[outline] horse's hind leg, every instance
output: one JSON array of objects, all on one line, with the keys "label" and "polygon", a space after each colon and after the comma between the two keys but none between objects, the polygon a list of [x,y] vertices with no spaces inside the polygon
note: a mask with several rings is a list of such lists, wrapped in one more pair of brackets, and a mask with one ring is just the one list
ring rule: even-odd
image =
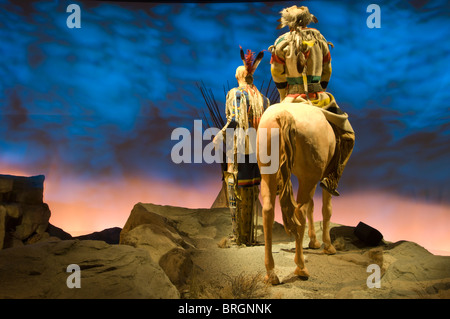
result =
[{"label": "horse's hind leg", "polygon": [[315,190],[315,185],[302,181],[299,187],[297,197],[297,201],[298,205],[295,211],[296,216],[299,221],[301,225],[297,228],[298,232],[296,238],[296,252],[294,260],[297,266],[294,273],[298,276],[303,277],[309,277],[309,273],[306,267],[303,252],[303,240],[306,222],[306,217],[309,211],[313,205],[313,197]]},{"label": "horse's hind leg", "polygon": [[[306,219],[305,216],[304,208],[299,205],[296,211],[300,211],[298,212],[297,217],[302,225],[297,228],[296,244],[296,251],[294,260],[297,266],[294,272],[296,276],[305,277],[309,277],[309,273],[306,267],[303,252],[303,239],[305,228]],[[302,215],[304,217],[298,217]]]},{"label": "horse's hind leg", "polygon": [[[319,241],[317,239],[315,230],[314,225],[314,216],[313,218],[314,210],[314,202],[312,198],[311,198],[307,205],[307,209],[308,227],[308,235],[310,239],[309,246],[309,248],[314,249],[319,249],[321,245]],[[313,190],[313,197],[315,192],[316,187],[316,185]]]},{"label": "horse's hind leg", "polygon": [[329,254],[334,254],[337,252],[336,251],[335,247],[331,244],[330,231],[330,223],[332,212],[332,206],[331,201],[332,195],[325,190],[323,190],[322,193],[322,197],[323,203],[322,207],[323,225],[323,236],[322,234],[324,245],[324,253]]},{"label": "horse's hind leg", "polygon": [[265,243],[265,265],[267,273],[265,280],[268,283],[275,285],[280,283],[278,278],[274,271],[274,261],[272,253],[272,229],[274,221],[274,213],[276,194],[277,183],[276,182],[276,174],[267,175],[262,173],[261,180],[261,193],[263,205],[262,213],[263,217],[263,223]]}]

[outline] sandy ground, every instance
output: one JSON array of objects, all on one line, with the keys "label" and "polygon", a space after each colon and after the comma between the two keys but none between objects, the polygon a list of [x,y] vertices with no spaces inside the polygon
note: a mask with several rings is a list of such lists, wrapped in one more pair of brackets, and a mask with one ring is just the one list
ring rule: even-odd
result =
[{"label": "sandy ground", "polygon": [[[280,298],[285,299],[312,298],[316,299],[327,298],[365,298],[450,298],[450,257],[435,256],[417,244],[410,242],[402,242],[392,243],[384,240],[378,247],[366,247],[353,233],[354,227],[332,224],[330,234],[337,251],[336,255],[327,255],[323,253],[323,246],[319,249],[308,249],[309,238],[306,230],[303,244],[306,264],[311,276],[307,279],[296,277],[293,272],[296,266],[294,262],[295,241],[286,234],[282,225],[274,223],[274,233],[273,252],[276,272],[282,284],[274,286],[262,284],[265,273],[264,258],[264,242],[261,216],[258,228],[258,244],[254,246],[238,246],[232,243],[229,248],[220,248],[218,244],[223,238],[227,238],[231,231],[231,223],[227,209],[209,210],[191,214],[188,221],[183,217],[175,217],[179,225],[193,240],[197,249],[192,251],[192,259],[195,266],[192,281],[204,288],[210,286],[213,292],[205,295],[193,292],[190,286],[181,294],[186,298],[214,298],[221,294],[216,292],[224,288],[231,279],[243,276],[250,278],[257,278],[258,287],[261,291],[256,298]],[[373,273],[366,268],[372,264],[379,264],[381,271],[381,288],[369,288],[367,284],[368,277]],[[322,237],[322,225],[320,221],[315,223],[317,238],[321,243]],[[164,210],[157,212],[174,218],[174,213]]]},{"label": "sandy ground", "polygon": [[[335,298],[338,292],[348,285],[359,286],[364,289],[368,275],[364,266],[341,259],[340,256],[346,254],[342,251],[333,256],[325,255],[321,249],[316,250],[305,248],[304,253],[306,261],[306,265],[310,272],[310,276],[307,280],[295,276],[293,272],[296,266],[294,262],[295,248],[295,242],[285,234],[281,225],[274,225],[277,229],[274,233],[273,254],[275,262],[276,273],[281,281],[281,285],[269,286],[263,298]],[[233,244],[228,248],[218,248],[218,240],[203,240],[204,247],[193,255],[194,264],[198,266],[197,275],[204,281],[220,285],[220,277],[225,281],[227,277],[237,276],[244,274],[250,277],[260,275],[262,279],[265,275],[264,256],[264,242],[261,235],[257,246],[238,246]],[[321,240],[320,221],[316,225],[319,240]],[[308,245],[309,239],[306,235],[304,241],[304,248]]]}]

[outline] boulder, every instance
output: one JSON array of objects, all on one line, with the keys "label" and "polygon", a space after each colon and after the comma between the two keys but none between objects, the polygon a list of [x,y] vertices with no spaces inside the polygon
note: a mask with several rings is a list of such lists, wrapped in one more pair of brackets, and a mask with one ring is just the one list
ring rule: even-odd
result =
[{"label": "boulder", "polygon": [[28,177],[5,175],[0,175],[0,249],[16,246],[21,242],[25,244],[33,242],[40,238],[43,239],[47,237],[44,233],[46,232],[51,213],[47,204],[43,203],[43,194],[45,177],[43,175]]},{"label": "boulder", "polygon": [[8,175],[0,175],[0,202],[14,202],[26,204],[41,204],[43,201],[43,196],[44,184],[45,176],[41,175],[29,177]]},{"label": "boulder", "polygon": [[167,274],[173,284],[180,288],[185,284],[193,269],[192,252],[202,248],[205,240],[213,243],[223,236],[227,235],[231,229],[231,221],[228,208],[204,209],[194,209],[138,203],[134,207],[120,234],[120,244],[123,244],[145,249]]},{"label": "boulder", "polygon": [[401,241],[389,244],[384,254],[391,259],[384,275],[381,280],[382,287],[389,293],[389,297],[402,298],[420,297],[434,294],[440,298],[445,297],[447,300],[450,296],[450,256],[438,256],[434,255],[421,246],[415,243],[406,241]]},{"label": "boulder", "polygon": [[22,217],[18,224],[16,224],[13,234],[14,237],[20,240],[25,240],[31,236],[35,233],[40,234],[44,233],[48,227],[48,224],[51,213],[47,204],[35,205],[28,205],[26,204],[21,206],[22,210]]},{"label": "boulder", "polygon": [[186,250],[179,248],[175,248],[164,254],[160,259],[159,264],[173,284],[178,287],[182,287],[188,283],[188,279],[191,277],[193,269],[193,263],[192,259],[190,255]]},{"label": "boulder", "polygon": [[355,236],[357,237],[366,244],[370,246],[377,246],[382,241],[383,237],[380,231],[362,222],[359,222],[354,231]]},{"label": "boulder", "polygon": [[156,224],[142,224],[132,229],[124,235],[120,244],[130,245],[130,246],[142,248],[148,251],[148,252],[154,261],[159,262],[161,257],[170,251],[175,248],[182,248],[181,244],[184,240],[175,232],[173,233],[168,229]]},{"label": "boulder", "polygon": [[[158,264],[149,255],[145,250],[125,245],[110,245],[102,241],[84,240],[68,240],[50,239],[32,245],[0,250],[0,299],[11,298],[18,299],[29,298],[98,299],[131,298],[160,299],[176,299],[180,297],[179,292]],[[67,283],[72,273],[68,267],[70,265],[78,265],[80,272],[80,288],[70,288]]]},{"label": "boulder", "polygon": [[175,220],[152,211],[153,206],[139,203],[135,205],[127,221],[120,234],[120,244],[145,249],[154,261],[158,263],[165,272],[173,284],[180,288],[184,284],[191,273],[193,264],[189,251],[195,248],[187,233],[179,229],[181,225]]},{"label": "boulder", "polygon": [[128,232],[138,226],[145,224],[150,224],[161,229],[166,229],[173,234],[177,232],[174,227],[175,223],[171,220],[160,214],[155,213],[144,204],[138,202],[133,208],[120,234],[120,243],[122,243],[124,238]]}]

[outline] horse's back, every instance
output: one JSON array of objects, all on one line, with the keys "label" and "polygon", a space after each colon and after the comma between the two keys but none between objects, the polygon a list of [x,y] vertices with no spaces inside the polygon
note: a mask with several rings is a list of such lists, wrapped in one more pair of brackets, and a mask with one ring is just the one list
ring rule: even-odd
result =
[{"label": "horse's back", "polygon": [[300,132],[311,132],[315,134],[314,132],[327,131],[329,126],[328,122],[320,109],[317,107],[304,103],[279,103],[270,106],[263,114],[260,123],[260,127],[272,127],[274,126],[273,122],[276,122],[277,117],[281,115],[286,111],[292,115]]}]

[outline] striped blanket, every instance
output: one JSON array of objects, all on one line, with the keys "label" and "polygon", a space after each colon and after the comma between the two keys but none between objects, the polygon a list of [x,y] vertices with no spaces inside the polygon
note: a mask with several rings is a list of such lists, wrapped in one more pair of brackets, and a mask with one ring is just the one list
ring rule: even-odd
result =
[{"label": "striped blanket", "polygon": [[244,163],[238,163],[237,186],[240,187],[247,187],[256,186],[260,184],[261,178],[260,171],[257,163],[250,163],[248,154],[247,156],[246,154]]}]

